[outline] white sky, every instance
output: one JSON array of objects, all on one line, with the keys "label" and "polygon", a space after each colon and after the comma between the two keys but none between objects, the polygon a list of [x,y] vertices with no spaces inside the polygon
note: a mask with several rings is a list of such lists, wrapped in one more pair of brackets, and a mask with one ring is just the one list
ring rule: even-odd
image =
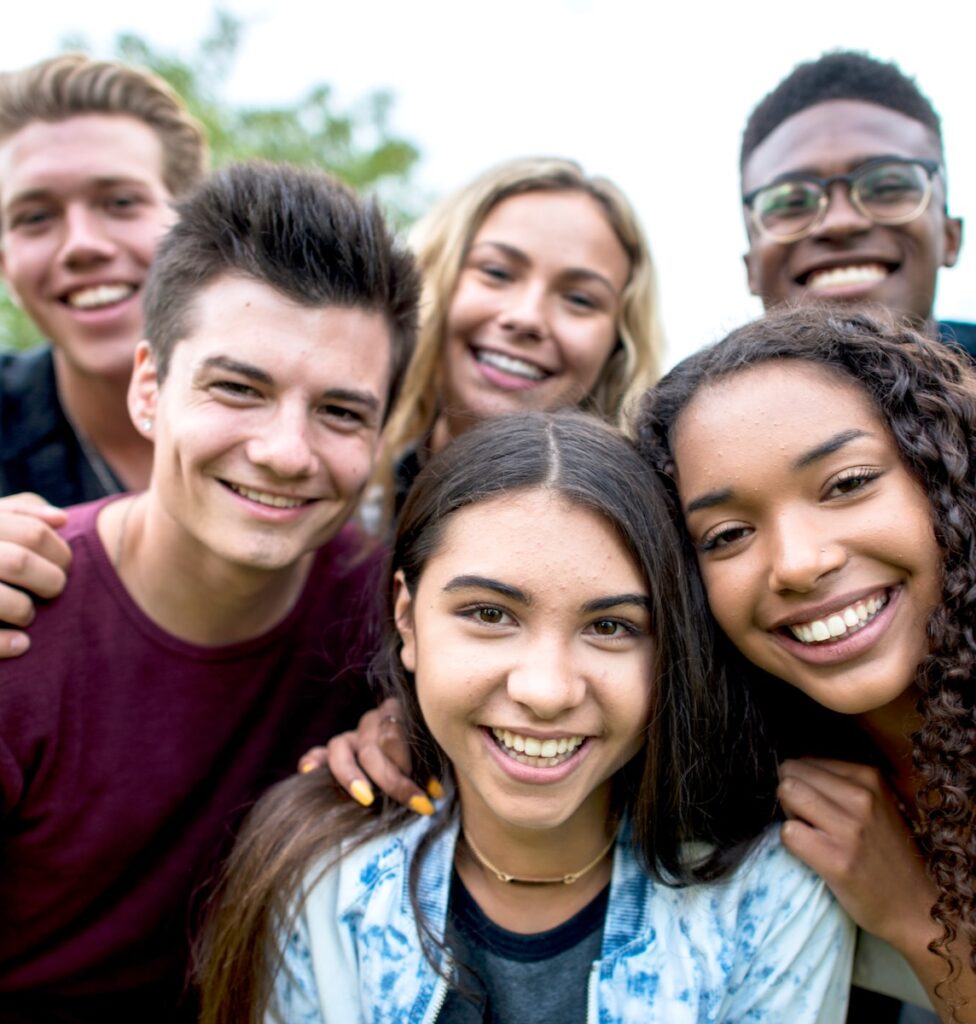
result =
[{"label": "white sky", "polygon": [[[518,155],[551,154],[576,158],[587,171],[611,177],[634,202],[647,230],[658,268],[671,363],[760,311],[748,294],[741,262],[744,240],[738,197],[737,156],[741,128],[751,107],[797,63],[836,47],[863,49],[914,74],[943,117],[952,213],[969,217],[976,232],[976,132],[973,125],[972,35],[963,2],[943,0],[865,4],[827,0],[812,5],[760,0],[672,4],[617,0],[407,0],[229,0],[223,6],[250,24],[230,84],[231,99],[254,102],[292,101],[316,81],[331,84],[341,105],[379,87],[394,91],[393,127],[418,145],[422,154],[415,180],[422,195],[432,197],[463,182],[493,162]],[[86,4],[58,0],[29,4],[3,0],[6,15],[0,41],[0,68],[17,68],[55,52],[65,34],[82,34],[103,55],[119,31],[134,31],[160,46],[188,54],[210,26],[212,7],[199,0],[165,0],[136,5],[129,0],[95,0]],[[936,313],[944,318],[976,320],[976,236],[955,268],[942,273]]]}]

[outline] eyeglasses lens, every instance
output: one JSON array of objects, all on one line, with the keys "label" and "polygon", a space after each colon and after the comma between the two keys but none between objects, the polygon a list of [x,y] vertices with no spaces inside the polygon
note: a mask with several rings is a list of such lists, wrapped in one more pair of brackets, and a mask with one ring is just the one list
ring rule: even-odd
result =
[{"label": "eyeglasses lens", "polygon": [[929,178],[922,166],[910,163],[892,163],[873,166],[855,177],[852,186],[852,191],[862,207],[875,222],[882,224],[892,224],[906,221],[916,214],[926,202],[929,186]]}]

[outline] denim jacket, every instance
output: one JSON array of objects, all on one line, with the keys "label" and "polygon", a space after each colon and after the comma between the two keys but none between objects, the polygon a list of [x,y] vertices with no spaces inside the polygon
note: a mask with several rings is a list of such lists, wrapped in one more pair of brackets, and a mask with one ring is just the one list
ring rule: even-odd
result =
[{"label": "denim jacket", "polygon": [[[624,833],[616,846],[601,957],[590,967],[587,1020],[593,1024],[666,1024],[765,1022],[772,1024],[837,1024],[845,1018],[855,929],[819,878],[782,848],[777,829],[770,830],[736,872],[718,882],[673,888],[651,879],[641,868]],[[304,909],[285,939],[285,960],[275,984],[276,1019],[298,1024],[433,1024],[447,995],[447,984],[423,955],[408,890],[409,863],[431,819],[419,819],[393,834],[380,837],[349,853],[317,880],[314,871]],[[443,939],[458,823],[454,821],[434,842],[424,857],[417,894],[419,905],[437,939]]]}]

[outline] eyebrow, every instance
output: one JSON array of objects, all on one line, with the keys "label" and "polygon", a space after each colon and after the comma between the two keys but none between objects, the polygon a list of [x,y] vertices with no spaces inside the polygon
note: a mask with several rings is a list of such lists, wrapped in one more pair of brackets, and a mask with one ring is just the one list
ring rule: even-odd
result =
[{"label": "eyebrow", "polygon": [[[896,160],[915,159],[904,154],[886,153],[879,153],[852,158],[848,163],[847,173],[852,173],[867,164],[892,159]],[[831,176],[820,174],[817,168],[809,167],[802,167],[789,170],[777,175],[765,185],[758,187],[763,188],[771,186],[798,178],[808,177],[823,178]]]},{"label": "eyebrow", "polygon": [[[800,470],[838,451],[852,441],[862,437],[872,436],[867,431],[856,429],[849,429],[836,434],[802,454],[792,462],[793,469]],[[729,502],[734,496],[734,491],[729,487],[708,492],[694,499],[685,506],[685,515]]]},{"label": "eyebrow", "polygon": [[854,440],[863,437],[869,436],[868,432],[858,429],[850,429],[840,432],[798,457],[793,463],[794,469],[802,469],[836,452]]},{"label": "eyebrow", "polygon": [[[262,368],[222,355],[207,357],[200,365],[202,369],[215,369],[241,376],[269,386],[274,384],[274,378]],[[324,390],[319,397],[358,404],[369,410],[377,411],[381,405],[378,398],[371,393],[347,388],[337,387]]]},{"label": "eyebrow", "polygon": [[453,578],[446,583],[443,589],[448,592],[472,588],[491,590],[526,605],[532,605],[532,599],[522,590],[494,579],[477,575],[461,575]]},{"label": "eyebrow", "polygon": [[[23,202],[46,200],[57,194],[56,188],[34,188],[12,194],[6,204],[8,207]],[[97,188],[109,188],[124,185],[122,186],[149,188],[147,183],[137,178],[118,177],[111,176],[92,179],[91,183]]]},{"label": "eyebrow", "polygon": [[[602,285],[614,295],[618,295],[618,290],[606,276],[590,268],[584,267],[570,267],[563,271],[563,276],[594,281]],[[490,240],[486,239],[472,245],[469,254],[482,246],[489,246],[501,251],[511,259],[523,265],[527,265],[531,262],[526,253],[516,247],[504,242]]]},{"label": "eyebrow", "polygon": [[[443,588],[446,593],[470,588],[485,589],[493,591],[529,607],[533,604],[532,597],[518,588],[494,579],[477,575],[463,575],[451,578]],[[587,613],[600,611],[623,605],[635,605],[650,612],[650,600],[646,595],[637,593],[626,593],[598,598],[585,603],[582,607],[582,611]]]}]

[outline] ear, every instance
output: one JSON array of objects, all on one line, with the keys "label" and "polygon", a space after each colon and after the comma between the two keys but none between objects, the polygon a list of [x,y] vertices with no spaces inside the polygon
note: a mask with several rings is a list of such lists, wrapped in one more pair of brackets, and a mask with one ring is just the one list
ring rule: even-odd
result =
[{"label": "ear", "polygon": [[400,655],[401,662],[406,670],[410,672],[415,672],[417,663],[416,652],[416,643],[413,614],[413,601],[406,584],[403,572],[399,570],[395,574],[393,583],[394,591],[394,621],[402,643]]},{"label": "ear", "polygon": [[951,267],[955,265],[958,259],[963,239],[963,218],[947,217],[944,224],[945,238],[945,251],[942,266]]},{"label": "ear", "polygon": [[127,403],[130,416],[140,434],[152,436],[155,426],[158,407],[159,383],[155,360],[148,342],[143,340],[138,345],[135,351],[133,371],[128,390]]},{"label": "ear", "polygon": [[753,251],[751,247],[743,255],[742,259],[746,270],[747,280],[750,293],[754,296],[761,298],[756,275],[754,269]]}]

